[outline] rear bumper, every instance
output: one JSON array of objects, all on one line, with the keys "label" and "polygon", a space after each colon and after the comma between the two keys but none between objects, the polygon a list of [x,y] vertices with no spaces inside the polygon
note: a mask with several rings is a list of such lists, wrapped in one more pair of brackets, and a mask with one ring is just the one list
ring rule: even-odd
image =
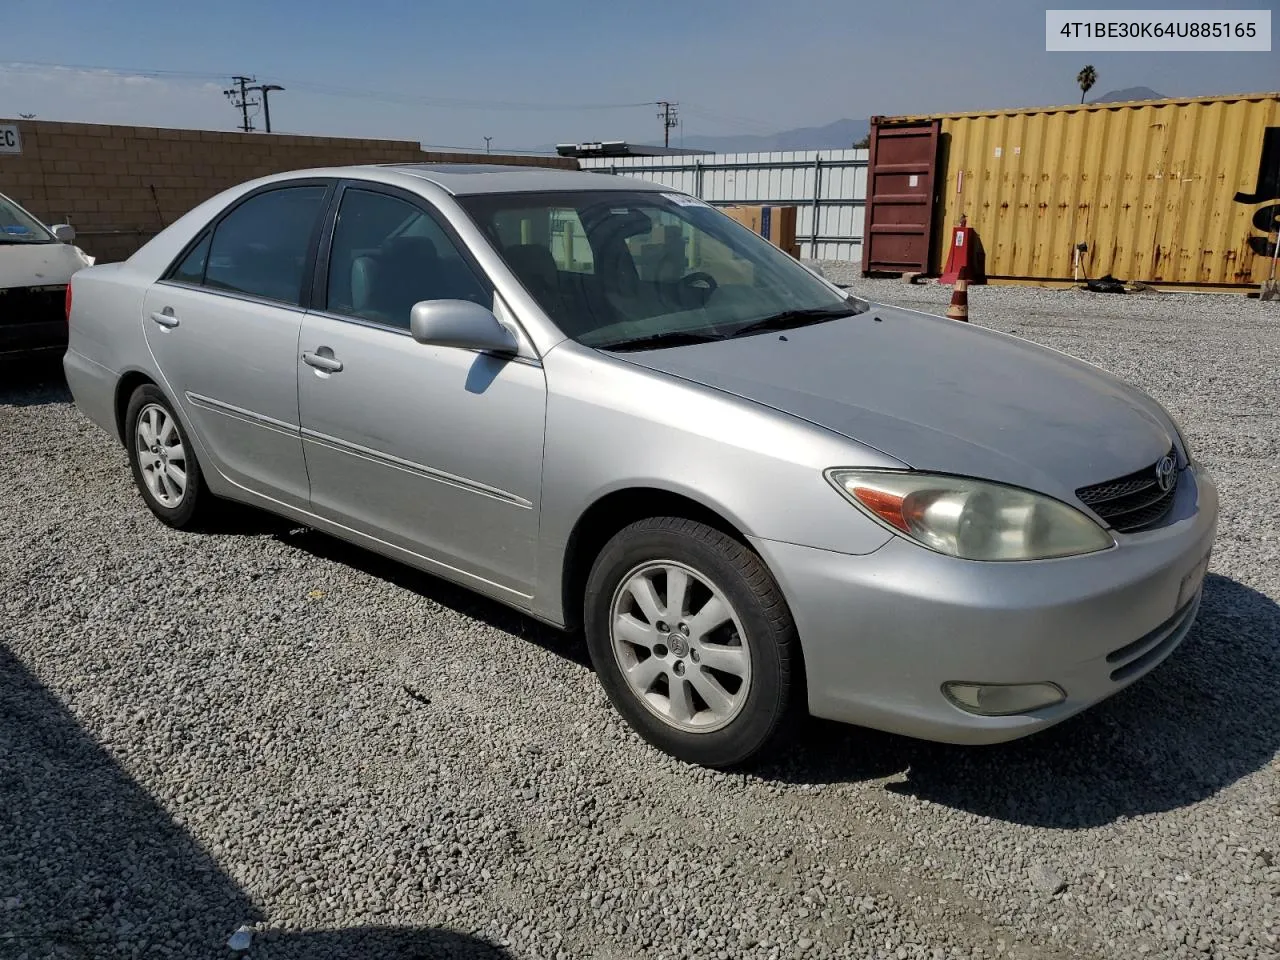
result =
[{"label": "rear bumper", "polygon": [[115,414],[115,392],[119,378],[116,373],[71,349],[67,349],[63,357],[64,373],[73,398],[80,411],[113,436],[119,439],[119,432]]},{"label": "rear bumper", "polygon": [[[1120,536],[1117,548],[1081,557],[1026,563],[978,563],[941,556],[897,536],[872,555],[852,556],[772,541],[752,541],[780,582],[799,629],[805,658],[810,712],[823,717],[936,741],[975,744],[1008,741],[1044,729],[1123,689],[1160,664],[1188,634],[1201,596],[1192,578],[1214,543],[1218,513],[1217,489],[1202,467],[1192,466],[1185,471],[1168,524],[1150,532]],[[1067,694],[1064,702],[1035,712],[1003,717],[977,716],[949,703],[940,690],[947,681],[987,683],[1057,683]]]}]

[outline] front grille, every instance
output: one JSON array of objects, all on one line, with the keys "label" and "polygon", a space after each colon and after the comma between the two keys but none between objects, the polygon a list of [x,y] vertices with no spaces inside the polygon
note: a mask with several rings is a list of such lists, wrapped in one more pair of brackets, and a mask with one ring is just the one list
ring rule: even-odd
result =
[{"label": "front grille", "polygon": [[52,348],[65,348],[67,341],[67,328],[65,316],[65,284],[34,287],[0,288],[0,355]]},{"label": "front grille", "polygon": [[66,284],[37,286],[0,288],[0,324],[17,325],[65,319],[65,304]]},{"label": "front grille", "polygon": [[[1114,529],[1122,533],[1134,532],[1155,524],[1167,514],[1173,504],[1180,472],[1175,471],[1173,485],[1166,491],[1161,491],[1157,477],[1157,462],[1131,474],[1098,484],[1080,488],[1076,492],[1078,498]],[[1171,449],[1169,455],[1176,461],[1176,452]]]}]

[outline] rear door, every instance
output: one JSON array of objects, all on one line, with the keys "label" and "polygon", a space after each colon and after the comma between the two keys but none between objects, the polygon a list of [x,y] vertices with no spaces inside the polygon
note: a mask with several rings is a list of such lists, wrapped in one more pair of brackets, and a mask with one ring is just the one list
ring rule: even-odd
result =
[{"label": "rear door", "polygon": [[297,348],[319,229],[333,181],[309,180],[276,184],[243,198],[192,243],[165,277],[150,288],[145,296],[143,320],[147,340],[168,392],[205,445],[218,471],[243,488],[304,508],[310,499],[299,428],[297,385]]},{"label": "rear door", "polygon": [[304,320],[300,346],[298,390],[304,446],[315,513],[523,597],[533,592],[546,390],[544,372],[537,361],[420,344],[409,335],[409,311],[414,302],[433,299],[467,299],[492,307],[494,294],[485,276],[439,214],[421,197],[372,184],[352,183],[342,191],[330,242],[323,246],[312,308]]}]

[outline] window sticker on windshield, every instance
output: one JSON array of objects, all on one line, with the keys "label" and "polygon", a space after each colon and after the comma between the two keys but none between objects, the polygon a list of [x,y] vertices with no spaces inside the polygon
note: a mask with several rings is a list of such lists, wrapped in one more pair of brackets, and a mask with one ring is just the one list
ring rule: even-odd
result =
[{"label": "window sticker on windshield", "polygon": [[20,225],[5,225],[3,228],[4,232],[8,234],[19,235],[27,234],[31,232],[28,227]]},{"label": "window sticker on windshield", "polygon": [[615,215],[626,215],[630,213],[630,208],[624,207],[610,209],[610,214]]},{"label": "window sticker on windshield", "polygon": [[681,206],[694,207],[700,207],[709,206],[705,202],[691,196],[675,193],[662,193],[663,197]]}]

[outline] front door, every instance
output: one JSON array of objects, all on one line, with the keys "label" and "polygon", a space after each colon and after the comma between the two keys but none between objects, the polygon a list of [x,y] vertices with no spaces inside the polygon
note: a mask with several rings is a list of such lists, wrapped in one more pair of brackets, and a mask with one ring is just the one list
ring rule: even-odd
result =
[{"label": "front door", "polygon": [[143,323],[149,345],[163,379],[163,387],[208,450],[212,468],[241,487],[305,509],[310,495],[299,430],[297,383],[297,347],[303,316],[301,304],[328,187],[325,183],[310,182],[251,194],[207,230],[162,280],[149,288],[143,302]]},{"label": "front door", "polygon": [[533,592],[546,389],[542,367],[534,361],[419,344],[409,336],[409,311],[414,302],[432,299],[469,299],[492,307],[493,293],[483,274],[425,201],[364,185],[350,185],[341,196],[318,301],[303,320],[298,375],[301,426],[314,512],[428,559],[448,573],[461,573],[525,597]]}]

